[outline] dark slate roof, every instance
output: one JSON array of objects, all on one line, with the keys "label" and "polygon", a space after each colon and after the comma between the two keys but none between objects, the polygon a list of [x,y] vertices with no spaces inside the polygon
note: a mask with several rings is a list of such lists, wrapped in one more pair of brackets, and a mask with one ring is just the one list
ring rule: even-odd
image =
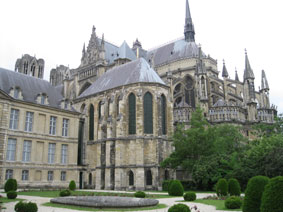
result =
[{"label": "dark slate roof", "polygon": [[1,68],[0,69],[0,90],[1,90],[8,94],[10,93],[10,89],[14,87],[19,87],[21,90],[23,96],[23,100],[29,102],[36,103],[36,99],[38,94],[43,93],[45,93],[48,97],[49,106],[60,108],[59,104],[63,98],[62,93],[58,91],[63,89],[61,88],[56,88],[52,86],[49,82],[41,79],[29,76],[16,72]]},{"label": "dark slate roof", "polygon": [[165,85],[165,84],[158,75],[143,58],[141,58],[134,61],[125,64],[120,66],[115,67],[109,70],[105,73],[99,78],[86,90],[78,98],[84,97],[98,93],[104,91],[121,86],[140,82],[144,82],[157,83]]},{"label": "dark slate roof", "polygon": [[136,59],[137,59],[136,56],[132,50],[128,45],[125,40],[122,45],[119,47],[118,52],[117,59],[128,59],[132,61]]},{"label": "dark slate roof", "polygon": [[[105,41],[104,40],[105,56],[106,60],[109,64],[113,63],[116,58],[117,60],[117,54],[119,47],[118,47],[115,45],[109,42]],[[99,37],[98,39],[98,40],[101,45],[101,41],[102,41]]]},{"label": "dark slate roof", "polygon": [[[174,42],[165,45],[153,50],[149,51],[147,55],[147,59],[152,61],[154,64],[154,66],[158,66],[162,64],[170,62],[176,60],[185,58],[189,58],[198,57],[199,52],[199,48],[197,44],[194,42],[188,42],[183,39],[181,39]],[[203,56],[205,56],[203,52],[202,51]]]}]

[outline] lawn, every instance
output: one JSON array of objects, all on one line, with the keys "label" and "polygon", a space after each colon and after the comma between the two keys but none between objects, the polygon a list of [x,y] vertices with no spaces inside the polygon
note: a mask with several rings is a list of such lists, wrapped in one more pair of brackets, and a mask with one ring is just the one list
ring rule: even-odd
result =
[{"label": "lawn", "polygon": [[210,205],[212,205],[216,207],[216,210],[220,210],[233,211],[243,211],[240,209],[227,209],[225,206],[225,200],[216,200],[202,199],[198,199],[194,201],[193,202],[205,204]]},{"label": "lawn", "polygon": [[1,197],[0,200],[0,202],[5,203],[13,202],[18,201],[24,200],[22,199],[9,199],[6,197]]},{"label": "lawn", "polygon": [[[98,192],[80,191],[72,191],[72,196],[111,196],[130,197],[134,197],[134,193],[126,193],[102,192]],[[37,196],[40,197],[45,197],[52,198],[59,197],[59,190],[51,191],[41,191],[35,190],[33,191],[24,191],[18,192],[18,195]],[[168,198],[173,197],[166,194],[146,194],[146,198],[155,199],[164,198]]]},{"label": "lawn", "polygon": [[65,208],[77,210],[86,211],[122,211],[136,211],[153,210],[162,209],[167,207],[167,205],[163,204],[158,204],[157,206],[147,207],[136,208],[128,209],[118,209],[114,208],[110,209],[97,209],[93,208],[85,207],[76,206],[66,205],[51,203],[44,203],[43,206],[53,207],[60,208]]}]

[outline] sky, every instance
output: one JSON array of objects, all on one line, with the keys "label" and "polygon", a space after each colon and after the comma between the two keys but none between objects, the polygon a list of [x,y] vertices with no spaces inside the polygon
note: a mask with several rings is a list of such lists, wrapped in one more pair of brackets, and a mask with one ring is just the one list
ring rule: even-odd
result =
[{"label": "sky", "polygon": [[[45,70],[44,79],[49,80],[49,71],[59,65],[69,66],[71,69],[79,67],[83,44],[89,41],[93,25],[95,24],[97,35],[101,37],[103,32],[106,40],[120,46],[124,40],[131,46],[137,37],[145,50],[151,49],[183,36],[185,20],[185,0],[83,0],[79,1],[71,0],[0,0],[0,67],[14,70],[16,60],[24,54],[29,54],[45,60]],[[202,50],[213,58],[218,60],[218,70],[222,71],[222,60],[224,59],[231,79],[235,78],[235,68],[237,68],[240,79],[243,79],[244,61],[246,48],[249,57],[250,63],[255,75],[255,86],[257,91],[261,81],[261,70],[265,70],[270,88],[270,95],[271,103],[277,105],[279,113],[283,113],[283,73],[282,68],[283,34],[282,19],[283,0],[189,0],[190,7],[196,33],[196,42],[202,46]]]}]

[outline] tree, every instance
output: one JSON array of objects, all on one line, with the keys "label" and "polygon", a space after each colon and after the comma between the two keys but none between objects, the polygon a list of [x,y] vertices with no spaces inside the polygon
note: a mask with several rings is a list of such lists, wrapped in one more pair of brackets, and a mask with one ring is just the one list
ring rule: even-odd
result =
[{"label": "tree", "polygon": [[195,163],[199,160],[202,155],[209,155],[212,148],[212,144],[208,136],[208,132],[207,128],[209,128],[208,123],[203,116],[200,108],[198,107],[192,115],[190,124],[190,128],[186,130],[184,129],[184,125],[178,125],[175,132],[173,136],[173,146],[175,147],[175,151],[170,155],[170,157],[164,160],[161,165],[164,167],[168,166],[175,169],[179,166],[186,170],[191,172]]},{"label": "tree", "polygon": [[246,140],[240,132],[239,128],[233,125],[223,124],[214,126],[209,124],[202,114],[202,110],[198,107],[192,115],[189,129],[184,129],[183,125],[178,125],[173,136],[173,143],[175,150],[170,156],[161,163],[161,167],[169,167],[174,169],[181,167],[186,171],[192,175],[194,181],[197,185],[199,189],[212,189],[213,185],[221,178],[226,176],[230,176],[235,167],[237,167],[239,162],[239,153],[244,147]]}]

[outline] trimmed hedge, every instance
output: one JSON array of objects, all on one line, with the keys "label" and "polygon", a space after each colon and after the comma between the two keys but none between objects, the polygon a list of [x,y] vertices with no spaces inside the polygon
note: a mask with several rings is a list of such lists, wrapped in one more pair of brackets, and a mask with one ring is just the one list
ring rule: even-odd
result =
[{"label": "trimmed hedge", "polygon": [[16,199],[17,195],[17,192],[15,191],[11,191],[7,192],[7,198],[10,199]]},{"label": "trimmed hedge", "polygon": [[188,192],[184,194],[184,200],[187,201],[192,201],[196,200],[196,193],[194,192]]},{"label": "trimmed hedge", "polygon": [[168,212],[191,212],[190,208],[186,205],[184,204],[178,204],[171,206],[168,210]]},{"label": "trimmed hedge", "polygon": [[216,185],[216,190],[217,196],[227,196],[228,192],[228,184],[226,179],[222,178],[220,179],[219,179]]},{"label": "trimmed hedge", "polygon": [[231,178],[230,180],[229,178],[228,185],[228,192],[230,196],[240,196],[241,192],[241,188],[239,183],[237,179],[233,178]]},{"label": "trimmed hedge", "polygon": [[14,210],[17,212],[36,212],[38,211],[38,207],[37,207],[36,203],[29,202],[27,203],[21,201],[19,202],[15,205]]},{"label": "trimmed hedge", "polygon": [[170,184],[172,180],[164,180],[162,183],[162,191],[168,191],[169,187]]},{"label": "trimmed hedge", "polygon": [[61,197],[70,196],[71,194],[72,193],[68,190],[62,190],[61,192],[60,190],[59,196]]},{"label": "trimmed hedge", "polygon": [[142,191],[138,191],[133,195],[137,198],[145,198],[146,195],[145,192]]},{"label": "trimmed hedge", "polygon": [[268,184],[269,180],[269,178],[264,176],[254,176],[256,177],[252,177],[248,182],[246,190],[243,204],[243,209],[242,207],[243,212],[259,212],[260,210],[261,201],[262,197],[262,194],[266,185]]},{"label": "trimmed hedge", "polygon": [[8,179],[5,184],[4,187],[5,192],[13,191],[17,191],[17,181],[14,179]]},{"label": "trimmed hedge", "polygon": [[170,183],[169,187],[168,194],[172,196],[183,196],[184,190],[184,189],[180,181],[178,180],[174,180]]},{"label": "trimmed hedge", "polygon": [[262,197],[260,209],[261,212],[282,212],[283,210],[283,176],[277,176],[279,177],[272,178],[269,182],[265,187],[263,192]]},{"label": "trimmed hedge", "polygon": [[240,197],[236,196],[232,196],[228,198],[225,201],[225,207],[228,209],[240,209],[242,204],[242,199],[241,201]]},{"label": "trimmed hedge", "polygon": [[76,184],[74,180],[72,180],[71,182],[70,180],[69,186],[69,190],[74,191],[76,188]]}]

